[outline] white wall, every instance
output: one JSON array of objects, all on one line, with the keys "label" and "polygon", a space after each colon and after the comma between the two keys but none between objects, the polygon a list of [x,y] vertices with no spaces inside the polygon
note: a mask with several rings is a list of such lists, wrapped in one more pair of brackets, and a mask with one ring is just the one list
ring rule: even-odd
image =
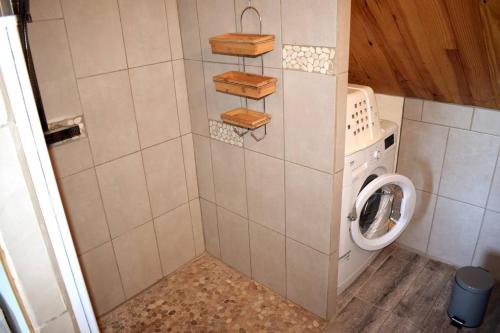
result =
[{"label": "white wall", "polygon": [[[390,120],[398,125],[399,133],[401,133],[401,127],[402,123],[403,111],[404,97],[387,95],[381,94],[375,94],[380,119]],[[397,137],[396,148],[397,152],[399,148],[400,139],[401,135],[400,134]],[[394,163],[395,168],[397,164],[397,159]]]},{"label": "white wall", "polygon": [[439,260],[459,266],[474,265],[485,267],[500,280],[500,165],[499,161],[500,139],[500,111],[407,98],[405,100],[400,152],[398,166],[398,172],[411,178],[417,190],[417,206],[415,215],[410,225],[399,240],[401,244],[415,249]]}]

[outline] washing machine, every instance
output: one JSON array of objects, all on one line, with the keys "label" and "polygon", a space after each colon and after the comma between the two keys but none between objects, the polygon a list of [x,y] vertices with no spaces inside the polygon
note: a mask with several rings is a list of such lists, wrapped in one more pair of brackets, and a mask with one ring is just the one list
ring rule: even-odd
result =
[{"label": "washing machine", "polygon": [[346,138],[339,247],[338,293],[342,292],[365,270],[381,249],[389,245],[397,239],[408,225],[414,212],[416,197],[414,185],[407,177],[395,173],[395,161],[397,157],[398,127],[395,123],[379,119],[375,97],[372,88],[356,85],[349,85],[348,90],[346,122]]}]

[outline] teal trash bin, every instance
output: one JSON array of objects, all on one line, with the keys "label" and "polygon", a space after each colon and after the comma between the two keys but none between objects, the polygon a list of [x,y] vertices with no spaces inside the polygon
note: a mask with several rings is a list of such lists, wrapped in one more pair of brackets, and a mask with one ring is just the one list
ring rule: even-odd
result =
[{"label": "teal trash bin", "polygon": [[466,266],[457,270],[448,308],[448,314],[454,326],[461,327],[475,327],[480,326],[487,308],[489,298],[495,282],[490,273],[479,267]]}]

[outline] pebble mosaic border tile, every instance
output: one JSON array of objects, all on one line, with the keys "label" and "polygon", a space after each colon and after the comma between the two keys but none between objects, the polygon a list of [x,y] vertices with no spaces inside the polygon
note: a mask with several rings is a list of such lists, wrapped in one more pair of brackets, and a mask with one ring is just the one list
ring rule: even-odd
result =
[{"label": "pebble mosaic border tile", "polygon": [[209,120],[209,125],[210,137],[217,140],[234,145],[241,147],[243,147],[243,137],[238,136],[234,131],[234,126],[218,121],[213,120]]},{"label": "pebble mosaic border tile", "polygon": [[283,53],[282,57],[283,61],[283,68],[287,69],[302,70],[300,71],[319,73],[327,75],[334,75],[335,48],[307,46],[289,45],[283,45]]},{"label": "pebble mosaic border tile", "polygon": [[57,129],[71,126],[78,125],[80,129],[80,135],[71,138],[57,143],[51,144],[51,146],[55,146],[69,142],[74,141],[87,137],[86,129],[84,120],[82,115],[80,115],[75,117],[52,122],[48,124],[49,132]]}]

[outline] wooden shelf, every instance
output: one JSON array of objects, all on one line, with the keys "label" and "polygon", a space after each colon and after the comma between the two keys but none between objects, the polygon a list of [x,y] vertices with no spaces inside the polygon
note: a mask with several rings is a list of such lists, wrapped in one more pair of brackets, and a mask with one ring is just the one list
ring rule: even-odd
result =
[{"label": "wooden shelf", "polygon": [[226,123],[240,127],[250,129],[252,130],[262,126],[270,122],[271,116],[268,114],[261,112],[259,112],[244,108],[237,108],[232,110],[225,112],[221,115],[222,120]]},{"label": "wooden shelf", "polygon": [[244,72],[231,71],[212,77],[217,91],[234,95],[256,99],[262,98],[272,93],[276,90],[276,85],[277,79],[272,77],[258,75]]},{"label": "wooden shelf", "polygon": [[231,55],[245,56],[256,57],[273,50],[275,37],[274,35],[249,34],[241,33],[230,33],[216,36],[209,39],[212,49],[212,53]]}]

